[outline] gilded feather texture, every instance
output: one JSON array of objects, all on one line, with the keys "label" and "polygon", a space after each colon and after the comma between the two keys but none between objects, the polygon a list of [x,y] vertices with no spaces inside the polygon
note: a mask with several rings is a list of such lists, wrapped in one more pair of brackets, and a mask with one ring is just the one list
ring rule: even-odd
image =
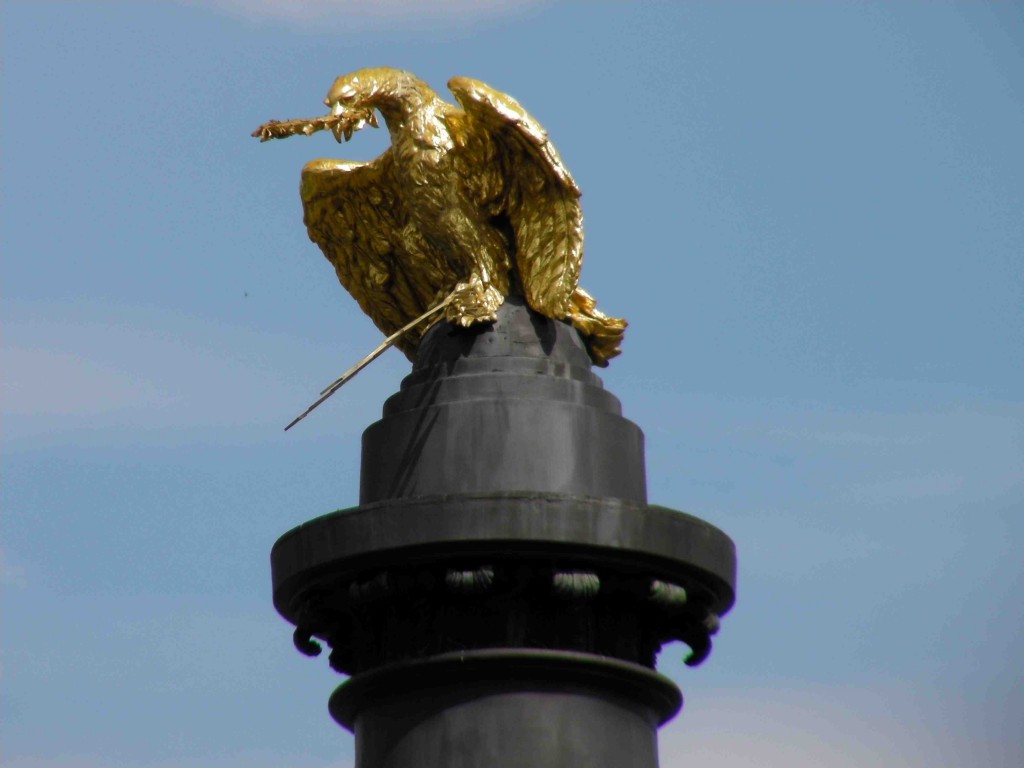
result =
[{"label": "gilded feather texture", "polygon": [[[550,318],[567,320],[580,332],[596,365],[604,365],[619,352],[626,321],[597,311],[594,300],[578,286],[583,253],[583,232],[579,190],[541,126],[514,99],[475,80],[457,77],[447,84],[462,108],[444,101],[422,81],[406,71],[372,67],[337,78],[324,101],[332,114],[317,118],[267,123],[253,134],[264,140],[329,129],[339,142],[382,115],[392,140],[389,149],[369,163],[322,159],[306,164],[300,186],[307,232],[334,267],[339,280],[383,333],[392,335],[442,302],[446,319],[463,327],[495,320],[497,310],[510,293],[521,293],[531,308]],[[412,359],[429,324],[423,323],[403,333],[394,343]]]}]

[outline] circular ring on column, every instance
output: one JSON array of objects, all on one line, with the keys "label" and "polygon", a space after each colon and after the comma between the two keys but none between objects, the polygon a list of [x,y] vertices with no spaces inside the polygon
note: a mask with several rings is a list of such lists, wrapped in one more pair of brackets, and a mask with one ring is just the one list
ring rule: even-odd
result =
[{"label": "circular ring on column", "polygon": [[330,698],[329,709],[333,718],[351,732],[362,711],[388,701],[426,694],[442,708],[450,704],[452,694],[463,701],[512,692],[538,693],[569,691],[584,695],[613,697],[642,712],[653,728],[665,723],[680,711],[683,701],[681,691],[669,678],[640,665],[585,653],[518,648],[480,650],[446,654],[392,664],[354,677],[339,686]]}]

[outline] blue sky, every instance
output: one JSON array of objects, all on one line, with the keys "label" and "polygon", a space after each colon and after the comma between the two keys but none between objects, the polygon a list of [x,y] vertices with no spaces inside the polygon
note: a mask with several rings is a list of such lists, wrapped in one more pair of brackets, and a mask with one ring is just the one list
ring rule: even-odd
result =
[{"label": "blue sky", "polygon": [[323,659],[301,658],[270,602],[268,550],[279,534],[310,517],[357,502],[358,439],[409,366],[391,351],[291,433],[280,430],[322,387],[380,341],[303,230],[297,186],[301,164],[317,156],[369,159],[386,146],[386,135],[365,131],[341,148],[324,136],[260,145],[247,134],[265,119],[315,115],[334,76],[368,65],[412,69],[442,92],[448,77],[467,74],[513,95],[544,124],[583,191],[587,243],[582,282],[609,312],[630,318],[623,355],[600,375],[646,434],[651,501],[702,515],[732,535],[740,552],[739,597],[704,667],[685,670],[679,646],[664,650],[660,667],[684,688],[685,711],[662,731],[662,766],[1018,766],[1024,762],[1024,565],[1024,76],[1024,11],[1014,3],[650,3],[436,2],[411,11],[401,3],[281,2],[8,3],[3,4],[0,108],[2,391],[0,760],[12,768],[350,766],[353,742],[326,715],[326,698],[339,681]]}]

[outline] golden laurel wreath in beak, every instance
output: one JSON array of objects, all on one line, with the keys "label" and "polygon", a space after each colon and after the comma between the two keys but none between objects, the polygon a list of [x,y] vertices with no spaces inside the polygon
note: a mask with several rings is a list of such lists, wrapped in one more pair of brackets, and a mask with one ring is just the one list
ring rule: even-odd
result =
[{"label": "golden laurel wreath in beak", "polygon": [[303,118],[285,121],[271,120],[258,127],[251,135],[258,138],[263,142],[273,139],[280,139],[300,134],[308,136],[322,130],[330,130],[339,143],[349,140],[353,134],[368,124],[375,128],[380,127],[372,106],[347,107],[339,101],[332,104],[328,103],[332,114],[314,118]]}]

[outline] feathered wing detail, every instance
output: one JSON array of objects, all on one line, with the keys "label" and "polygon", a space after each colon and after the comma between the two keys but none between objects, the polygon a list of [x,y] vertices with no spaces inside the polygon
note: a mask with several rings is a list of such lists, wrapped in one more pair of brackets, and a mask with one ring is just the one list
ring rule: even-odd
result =
[{"label": "feathered wing detail", "polygon": [[[467,114],[465,121],[454,132],[468,158],[462,175],[476,199],[492,216],[507,213],[516,239],[516,260],[525,297],[532,308],[550,317],[569,320],[583,336],[595,365],[606,366],[609,359],[619,354],[627,321],[597,311],[593,298],[577,285],[583,256],[583,235],[580,191],[544,130],[514,99],[476,80],[456,77],[447,84]],[[486,162],[480,169],[478,157]],[[451,122],[460,122],[454,114]]]},{"label": "feathered wing detail", "polygon": [[[407,265],[421,261],[426,254],[417,252],[419,244],[404,231],[407,216],[402,200],[392,181],[390,152],[369,163],[322,159],[310,162],[303,169],[300,188],[304,211],[304,219],[310,239],[317,244],[334,267],[339,280],[357,301],[361,308],[385,335],[391,334],[431,307],[434,298],[424,287],[409,279]],[[411,359],[426,328],[416,328],[395,344]]]},{"label": "feathered wing detail", "polygon": [[494,215],[507,214],[516,240],[516,261],[525,297],[531,307],[549,317],[564,318],[570,314],[573,295],[578,285],[583,249],[582,211],[579,203],[580,191],[549,140],[546,131],[513,99],[476,80],[458,77],[449,81],[448,86],[466,112],[462,149],[481,158],[475,158],[471,172],[462,175],[477,203]]}]

